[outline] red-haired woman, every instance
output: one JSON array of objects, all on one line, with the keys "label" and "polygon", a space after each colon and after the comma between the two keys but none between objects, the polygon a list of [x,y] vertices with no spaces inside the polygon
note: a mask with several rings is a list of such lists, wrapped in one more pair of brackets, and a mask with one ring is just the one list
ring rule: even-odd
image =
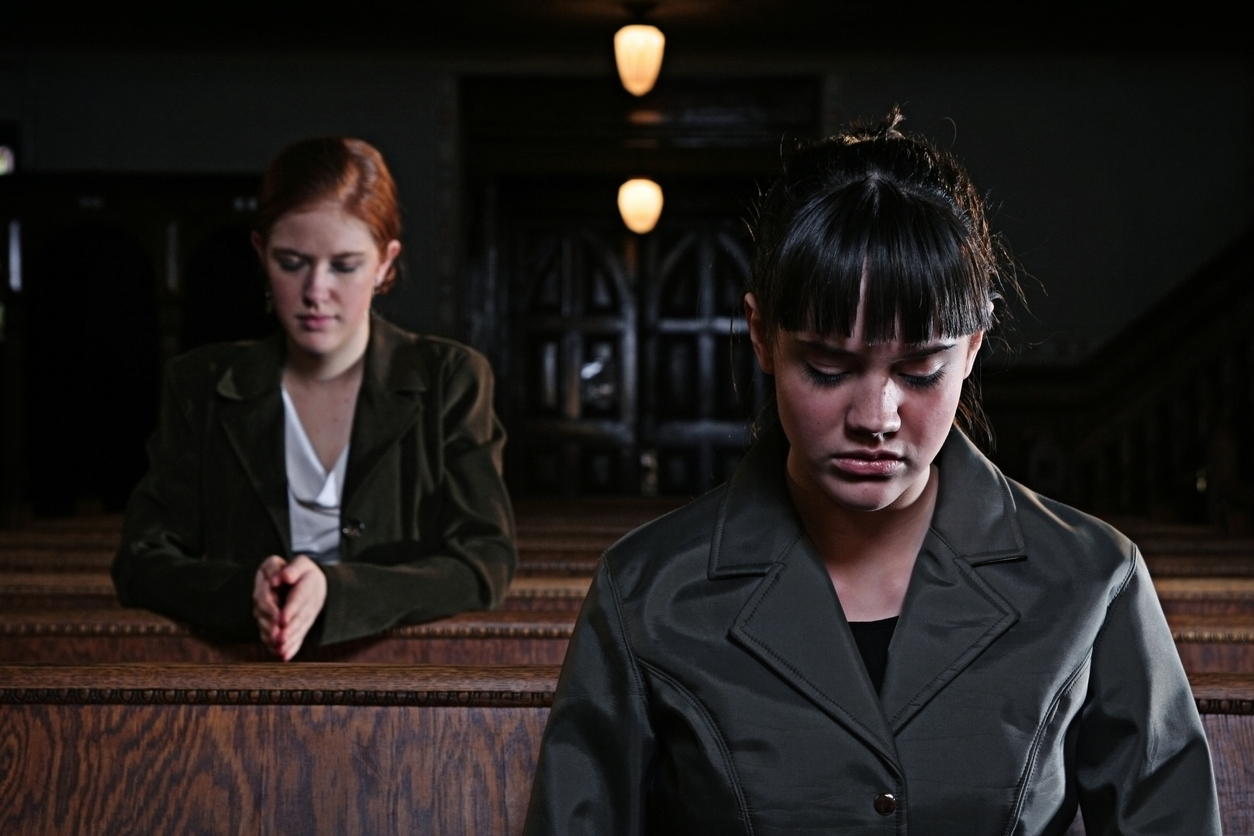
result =
[{"label": "red-haired woman", "polygon": [[280,152],[263,179],[253,241],[265,270],[280,332],[265,341],[208,346],[179,357],[167,368],[159,428],[149,445],[150,470],[132,494],[113,575],[122,604],[148,608],[232,638],[259,637],[275,654],[288,661],[304,646],[332,643],[375,633],[396,623],[428,620],[500,603],[515,566],[510,502],[501,477],[502,429],[492,409],[492,372],[483,356],[455,342],[407,333],[371,315],[371,298],[393,284],[401,245],[396,187],[378,150],[360,140],[326,136],[299,142]]}]

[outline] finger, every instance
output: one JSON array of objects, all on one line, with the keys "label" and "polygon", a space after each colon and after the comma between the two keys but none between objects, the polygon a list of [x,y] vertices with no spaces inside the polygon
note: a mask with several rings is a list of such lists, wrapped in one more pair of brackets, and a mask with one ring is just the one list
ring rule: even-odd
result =
[{"label": "finger", "polygon": [[278,555],[272,555],[263,561],[258,570],[266,577],[270,578],[282,570],[287,565],[287,561]]},{"label": "finger", "polygon": [[287,583],[294,585],[314,571],[320,571],[316,563],[305,555],[300,555],[282,569],[281,575]]}]

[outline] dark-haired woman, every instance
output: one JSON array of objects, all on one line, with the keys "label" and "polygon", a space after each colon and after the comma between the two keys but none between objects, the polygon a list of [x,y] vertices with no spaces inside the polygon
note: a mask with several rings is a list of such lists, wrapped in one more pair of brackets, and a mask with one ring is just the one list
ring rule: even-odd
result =
[{"label": "dark-haired woman", "polygon": [[515,567],[510,503],[501,476],[502,429],[492,410],[492,372],[482,356],[461,344],[407,333],[371,315],[371,298],[394,282],[401,223],[395,185],[379,152],[361,140],[332,137],[297,142],[279,154],[263,179],[254,239],[280,330],[268,341],[210,346],[176,358],[167,369],[159,428],[150,445],[150,470],[130,499],[113,575],[120,599],[234,638],[260,637],[275,654],[288,661],[303,647],[337,642],[378,632],[396,623],[427,620],[500,603]]},{"label": "dark-haired woman", "polygon": [[526,830],[530,834],[911,834],[981,836],[1063,834],[1080,808],[1089,834],[1218,834],[1219,820],[1207,743],[1165,621],[1137,547],[1107,525],[1007,480],[954,422],[978,409],[969,377],[1005,282],[979,197],[953,156],[899,130],[897,113],[877,128],[859,128],[795,152],[761,206],[747,315],[758,362],[774,379],[776,411],[727,485],[626,537],[606,553],[572,639],[543,742]]}]

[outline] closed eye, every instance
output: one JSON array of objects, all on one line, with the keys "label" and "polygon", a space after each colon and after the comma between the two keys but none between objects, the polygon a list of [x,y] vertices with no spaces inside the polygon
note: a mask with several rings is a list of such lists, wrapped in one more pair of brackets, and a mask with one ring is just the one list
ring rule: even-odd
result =
[{"label": "closed eye", "polygon": [[912,388],[922,390],[928,389],[938,385],[942,378],[944,373],[944,367],[942,366],[932,373],[924,375],[910,374],[900,374],[906,385]]},{"label": "closed eye", "polygon": [[804,373],[808,380],[815,385],[821,387],[830,387],[838,385],[848,377],[848,372],[843,372],[829,373],[821,371],[808,363],[804,363],[803,366]]}]

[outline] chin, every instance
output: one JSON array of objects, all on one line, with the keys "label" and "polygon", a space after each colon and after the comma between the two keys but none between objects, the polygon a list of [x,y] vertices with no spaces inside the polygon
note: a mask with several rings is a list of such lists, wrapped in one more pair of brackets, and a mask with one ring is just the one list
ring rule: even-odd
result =
[{"label": "chin", "polygon": [[826,492],[834,503],[848,510],[866,512],[872,512],[882,510],[890,506],[900,497],[903,492],[898,485],[886,482],[868,482],[856,485],[847,484],[829,485]]}]

